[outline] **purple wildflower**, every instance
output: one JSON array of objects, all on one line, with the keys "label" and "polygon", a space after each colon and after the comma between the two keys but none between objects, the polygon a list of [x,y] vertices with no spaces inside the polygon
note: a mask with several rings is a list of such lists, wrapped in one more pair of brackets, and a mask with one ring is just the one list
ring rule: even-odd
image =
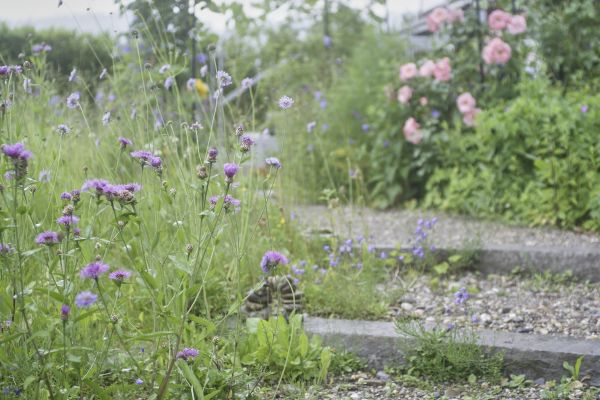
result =
[{"label": "purple wildflower", "polygon": [[243,154],[244,153],[248,152],[253,144],[255,144],[254,140],[249,136],[247,135],[242,135],[240,139],[240,150]]},{"label": "purple wildflower", "polygon": [[137,158],[143,161],[144,161],[148,162],[150,159],[154,157],[154,156],[151,152],[143,150],[138,150],[130,153],[130,154],[133,158]]},{"label": "purple wildflower", "polygon": [[99,262],[93,262],[84,267],[80,272],[81,279],[98,279],[99,276],[105,273],[109,270],[109,265]]},{"label": "purple wildflower", "polygon": [[270,157],[266,159],[265,158],[265,163],[277,169],[280,169],[282,166],[278,158],[274,157]]},{"label": "purple wildflower", "polygon": [[230,75],[226,72],[222,70],[218,70],[216,75],[217,81],[219,85],[219,87],[223,88],[232,84],[232,79]]},{"label": "purple wildflower", "polygon": [[128,271],[123,270],[119,270],[112,272],[109,274],[109,278],[119,285],[126,279],[130,277],[131,275],[132,274]]},{"label": "purple wildflower", "polygon": [[361,126],[362,131],[365,133],[369,132],[370,128],[370,125],[366,123],[363,123]]},{"label": "purple wildflower", "polygon": [[465,303],[468,299],[469,295],[465,288],[463,287],[458,290],[454,295],[454,303],[457,305],[461,305]]},{"label": "purple wildflower", "polygon": [[77,71],[74,67],[70,74],[68,80],[70,82],[74,82],[77,78]]},{"label": "purple wildflower", "polygon": [[23,143],[17,143],[13,144],[6,144],[2,145],[2,150],[5,155],[14,160],[27,160],[31,157],[32,153],[30,151],[26,150]]},{"label": "purple wildflower", "polygon": [[582,105],[580,109],[581,113],[587,113],[588,111],[588,106],[586,105]]},{"label": "purple wildflower", "polygon": [[79,218],[77,216],[71,215],[64,215],[60,217],[55,221],[60,225],[64,225],[67,228],[73,225],[75,225],[79,222]]},{"label": "purple wildflower", "polygon": [[8,244],[0,243],[0,255],[7,255],[13,252],[14,250],[14,248],[9,245],[11,244]]},{"label": "purple wildflower", "polygon": [[251,88],[253,86],[254,82],[253,78],[247,77],[241,81],[241,84],[242,88],[247,89]]},{"label": "purple wildflower", "polygon": [[188,361],[192,360],[198,356],[199,355],[199,351],[197,349],[193,348],[185,348],[181,351],[180,351],[176,354],[176,358],[178,359],[182,359],[186,361]]},{"label": "purple wildflower", "polygon": [[226,211],[230,210],[231,206],[233,206],[237,212],[241,204],[241,200],[237,199],[230,195],[226,195],[225,197],[224,195],[224,201],[223,205]]},{"label": "purple wildflower", "polygon": [[309,122],[306,127],[308,133],[312,133],[316,126],[317,125],[315,121],[311,121],[313,122]]},{"label": "purple wildflower", "polygon": [[166,73],[171,67],[171,65],[169,64],[165,64],[161,66],[159,70],[159,73],[162,74]]},{"label": "purple wildflower", "polygon": [[68,320],[69,315],[71,308],[69,305],[63,304],[61,307],[61,319],[64,321]]},{"label": "purple wildflower", "polygon": [[102,179],[92,179],[85,181],[82,187],[82,191],[88,191],[91,189],[95,190],[96,194],[99,196],[105,193],[106,188],[111,184],[107,181]]},{"label": "purple wildflower", "polygon": [[330,36],[326,35],[323,38],[323,43],[325,48],[330,48],[332,44],[332,40]]},{"label": "purple wildflower", "polygon": [[213,147],[208,150],[207,158],[207,162],[212,163],[216,162],[218,151],[217,149]]},{"label": "purple wildflower", "polygon": [[223,169],[224,169],[224,173],[226,177],[226,180],[231,181],[232,181],[234,176],[235,176],[239,169],[238,165],[237,165],[233,163],[225,163]]},{"label": "purple wildflower", "polygon": [[80,292],[75,298],[75,304],[80,308],[87,308],[94,304],[97,300],[97,295],[94,294],[88,291],[83,291],[85,292]]},{"label": "purple wildflower", "polygon": [[68,96],[66,101],[67,107],[73,109],[78,107],[79,106],[80,94],[79,92],[73,92]]},{"label": "purple wildflower", "polygon": [[137,378],[135,381],[135,384],[138,385],[142,385],[144,382],[141,378]]},{"label": "purple wildflower", "polygon": [[327,108],[327,100],[324,98],[320,100],[319,104],[321,109],[323,109],[323,110]]},{"label": "purple wildflower", "polygon": [[119,137],[118,140],[119,143],[121,148],[124,149],[128,146],[133,145],[133,143],[131,140],[124,137]]},{"label": "purple wildflower", "polygon": [[288,264],[288,260],[285,256],[278,252],[274,251],[267,251],[264,255],[262,259],[260,264],[262,269],[264,273],[269,273],[275,269],[279,264],[285,265]]},{"label": "purple wildflower", "polygon": [[200,64],[206,64],[208,60],[208,56],[207,55],[203,53],[199,53],[196,57],[196,61]]},{"label": "purple wildflower", "polygon": [[291,97],[285,96],[283,96],[279,99],[278,103],[280,108],[283,109],[287,109],[291,108],[294,103],[294,101]]},{"label": "purple wildflower", "polygon": [[38,234],[35,240],[37,244],[44,245],[51,245],[59,243],[61,240],[59,233],[52,231],[46,231],[39,234]]},{"label": "purple wildflower", "polygon": [[61,135],[65,135],[71,132],[71,128],[65,124],[59,124],[56,129]]},{"label": "purple wildflower", "polygon": [[61,199],[63,200],[70,201],[72,198],[73,197],[71,193],[67,192],[63,192],[60,196]]},{"label": "purple wildflower", "polygon": [[171,76],[170,76],[166,78],[164,82],[164,86],[166,90],[170,90],[173,86],[175,82],[175,79]]}]

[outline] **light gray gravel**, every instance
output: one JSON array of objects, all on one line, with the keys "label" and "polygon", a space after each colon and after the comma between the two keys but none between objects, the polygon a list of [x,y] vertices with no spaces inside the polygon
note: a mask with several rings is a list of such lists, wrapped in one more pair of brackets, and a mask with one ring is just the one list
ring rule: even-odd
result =
[{"label": "light gray gravel", "polygon": [[370,242],[380,246],[409,245],[419,218],[430,218],[435,216],[439,219],[431,236],[432,242],[438,247],[459,248],[471,243],[491,246],[514,245],[536,247],[566,247],[571,249],[590,250],[600,250],[600,235],[588,233],[580,233],[548,228],[527,228],[457,216],[451,216],[429,211],[409,210],[396,210],[380,211],[356,207],[342,207],[335,209],[328,209],[324,206],[312,205],[310,206],[300,206],[293,209],[296,220],[309,229],[317,230],[322,229],[333,231],[344,237],[356,237],[360,235],[373,238]]},{"label": "light gray gravel", "polygon": [[[557,283],[545,278],[524,278],[519,276],[479,275],[468,273],[460,277],[440,279],[438,284],[432,287],[431,276],[420,276],[398,301],[390,307],[389,318],[407,317],[416,318],[431,322],[439,322],[461,326],[468,324],[495,330],[501,330],[522,333],[557,334],[596,339],[600,338],[600,284],[568,283]],[[462,305],[454,305],[454,293],[461,288],[466,288],[470,292],[468,300]],[[383,290],[388,290],[396,284],[390,281]],[[475,323],[471,320],[474,315]]]},{"label": "light gray gravel", "polygon": [[[282,387],[277,398],[282,399],[327,400],[426,400],[430,399],[451,400],[532,400],[560,398],[565,399],[586,399],[593,400],[597,399],[598,393],[576,382],[567,397],[549,397],[554,391],[549,384],[542,382],[535,383],[531,382],[525,387],[514,388],[482,382],[472,385],[449,384],[445,385],[432,385],[415,378],[409,380],[392,378],[386,380],[380,379],[374,374],[360,372],[337,377],[333,382],[327,385],[310,387],[305,390],[300,390],[290,385]],[[271,393],[264,398],[273,398]]]}]

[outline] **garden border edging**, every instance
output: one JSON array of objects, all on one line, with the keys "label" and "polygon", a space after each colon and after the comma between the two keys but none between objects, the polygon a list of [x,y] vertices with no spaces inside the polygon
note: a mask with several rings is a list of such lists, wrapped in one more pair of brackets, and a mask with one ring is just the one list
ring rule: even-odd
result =
[{"label": "garden border edging", "polygon": [[[600,340],[584,339],[560,336],[529,334],[484,330],[478,330],[478,344],[492,351],[502,351],[504,355],[504,371],[510,374],[524,374],[530,379],[558,379],[569,374],[563,368],[563,361],[573,364],[580,355],[584,357],[581,369],[581,376],[589,376],[591,385],[600,386]],[[366,360],[370,367],[379,369],[400,364],[404,358],[400,344],[407,339],[396,333],[394,322],[332,319],[304,316],[304,329],[310,335],[319,335],[323,340],[323,344],[351,352]]]}]

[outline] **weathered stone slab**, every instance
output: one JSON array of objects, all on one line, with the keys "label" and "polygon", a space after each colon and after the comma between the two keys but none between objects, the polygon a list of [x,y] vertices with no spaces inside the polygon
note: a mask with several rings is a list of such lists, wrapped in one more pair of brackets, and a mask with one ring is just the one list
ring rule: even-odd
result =
[{"label": "weathered stone slab", "polygon": [[[493,351],[504,351],[505,372],[511,374],[524,374],[531,379],[559,379],[567,374],[562,365],[565,360],[572,364],[580,355],[585,357],[580,371],[582,376],[589,376],[591,385],[600,386],[600,340],[589,340],[558,336],[526,334],[480,330],[479,344]],[[408,339],[397,334],[393,322],[346,320],[305,317],[304,326],[307,333],[321,336],[325,344],[350,351],[365,359],[371,367],[380,369],[386,366],[399,365],[403,360],[402,346]]]}]

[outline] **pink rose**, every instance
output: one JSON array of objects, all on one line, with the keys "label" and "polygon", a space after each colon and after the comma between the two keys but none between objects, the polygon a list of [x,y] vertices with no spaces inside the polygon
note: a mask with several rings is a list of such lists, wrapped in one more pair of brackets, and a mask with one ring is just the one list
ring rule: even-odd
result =
[{"label": "pink rose", "polygon": [[471,127],[475,125],[475,118],[481,111],[482,110],[478,108],[474,108],[463,114],[463,121],[467,126]]},{"label": "pink rose", "polygon": [[525,17],[521,15],[513,15],[510,20],[507,26],[507,31],[512,35],[517,35],[526,32],[527,26]]},{"label": "pink rose", "polygon": [[438,7],[431,12],[427,17],[427,23],[428,29],[432,32],[437,32],[442,23],[445,22],[448,17],[448,11],[442,7]]},{"label": "pink rose", "polygon": [[422,77],[432,77],[435,69],[435,64],[432,60],[428,60],[420,67],[419,71],[419,75]]},{"label": "pink rose", "polygon": [[441,81],[449,81],[451,77],[451,69],[449,57],[445,57],[437,62],[434,69],[434,76],[436,80]]},{"label": "pink rose", "polygon": [[501,31],[505,29],[511,20],[511,14],[508,13],[502,10],[497,9],[490,13],[488,17],[488,24],[490,29],[494,31]]},{"label": "pink rose", "polygon": [[415,119],[411,117],[405,123],[403,128],[403,132],[406,140],[414,144],[419,144],[422,139],[422,134],[419,130],[420,126]]},{"label": "pink rose", "polygon": [[486,64],[506,64],[510,60],[512,52],[510,46],[499,38],[495,38],[489,41],[483,50],[482,55],[483,59]]},{"label": "pink rose", "polygon": [[476,105],[476,101],[474,97],[468,92],[466,92],[458,96],[456,103],[457,101],[457,106],[460,112],[460,113],[465,114],[470,112],[474,109]]},{"label": "pink rose", "polygon": [[415,64],[413,63],[409,63],[402,65],[400,68],[400,80],[403,81],[407,81],[413,78],[417,75],[417,68]]},{"label": "pink rose", "polygon": [[453,9],[448,12],[447,22],[452,23],[459,21],[463,21],[464,19],[464,14],[463,10],[459,8],[460,9]]},{"label": "pink rose", "polygon": [[398,92],[398,100],[401,104],[405,104],[408,103],[412,96],[413,92],[412,88],[408,86],[404,85],[406,86],[401,87]]},{"label": "pink rose", "polygon": [[421,106],[426,106],[428,104],[428,100],[426,96],[425,98],[424,96],[419,99],[419,102]]}]

